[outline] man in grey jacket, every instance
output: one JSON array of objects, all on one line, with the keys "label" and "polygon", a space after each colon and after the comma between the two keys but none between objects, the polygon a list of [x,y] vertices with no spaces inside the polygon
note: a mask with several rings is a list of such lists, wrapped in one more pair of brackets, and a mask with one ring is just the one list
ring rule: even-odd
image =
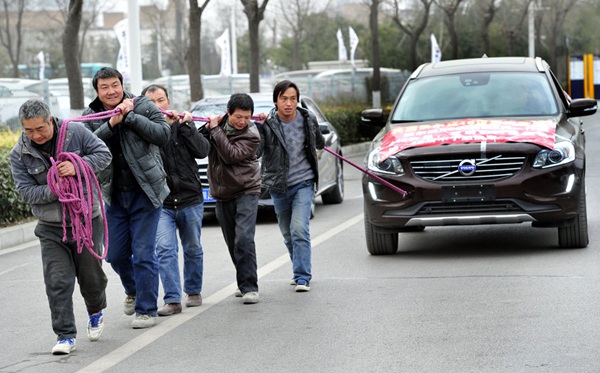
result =
[{"label": "man in grey jacket", "polygon": [[[102,262],[85,248],[79,253],[70,222],[73,217],[67,216],[67,240],[63,242],[63,205],[56,194],[52,192],[48,184],[48,172],[51,167],[51,158],[57,159],[58,134],[62,123],[51,115],[48,106],[42,101],[28,100],[19,108],[19,118],[24,129],[17,144],[10,153],[12,172],[16,187],[23,200],[31,205],[33,214],[39,220],[34,232],[40,241],[44,280],[51,313],[52,326],[59,342],[52,349],[53,354],[68,354],[75,349],[75,340],[77,332],[73,308],[73,295],[76,279],[85,302],[89,317],[87,332],[88,338],[92,341],[98,340],[102,334],[104,322],[102,311],[106,306],[105,290],[107,283],[107,278],[102,268]],[[62,151],[78,154],[95,173],[108,166],[111,161],[111,153],[104,143],[83,127],[82,123],[68,123]],[[102,252],[104,227],[98,196],[90,190],[85,192],[93,195],[92,216],[92,232],[93,250],[99,256]],[[75,165],[69,160],[56,163],[56,170],[60,178],[76,176]]]},{"label": "man in grey jacket", "polygon": [[136,314],[132,324],[133,329],[146,328],[156,325],[159,276],[158,271],[158,262],[155,250],[157,227],[162,208],[162,203],[169,193],[159,149],[169,141],[170,128],[160,110],[149,98],[142,96],[135,97],[130,93],[123,90],[123,77],[116,69],[106,67],[101,69],[95,74],[92,83],[97,93],[97,97],[84,112],[84,115],[117,109],[120,113],[107,120],[97,120],[86,122],[86,126],[107,144],[113,156],[112,165],[99,175],[105,201],[109,236],[109,243],[107,260],[120,278],[126,293],[124,311],[126,315]]}]

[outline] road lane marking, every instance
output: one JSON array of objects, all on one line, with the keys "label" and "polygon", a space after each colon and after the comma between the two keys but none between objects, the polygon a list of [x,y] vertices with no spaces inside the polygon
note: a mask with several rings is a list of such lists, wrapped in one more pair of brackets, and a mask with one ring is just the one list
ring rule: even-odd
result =
[{"label": "road lane marking", "polygon": [[[179,326],[206,311],[217,304],[231,296],[237,290],[237,283],[233,282],[205,299],[201,307],[187,308],[186,312],[178,314],[176,318],[169,318],[148,329],[138,336],[121,346],[78,371],[82,373],[103,372],[113,367]],[[364,219],[361,213],[327,231],[311,240],[313,248],[323,243]],[[289,254],[286,253],[277,258],[258,269],[258,273],[259,279],[273,272],[289,262]]]}]

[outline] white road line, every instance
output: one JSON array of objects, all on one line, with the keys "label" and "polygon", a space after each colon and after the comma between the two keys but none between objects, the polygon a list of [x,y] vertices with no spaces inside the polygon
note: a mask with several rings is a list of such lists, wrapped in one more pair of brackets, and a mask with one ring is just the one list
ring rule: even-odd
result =
[{"label": "white road line", "polygon": [[[204,312],[220,302],[231,296],[237,288],[237,284],[233,282],[205,299],[201,307],[188,308],[185,313],[181,313],[175,318],[168,318],[157,325],[148,329],[138,336],[92,363],[78,371],[82,373],[90,373],[103,372],[121,362],[127,358],[191,319]],[[351,218],[320,235],[312,240],[312,247],[315,247],[356,224],[364,218],[362,213]],[[276,270],[289,262],[289,256],[287,253],[277,258],[258,269],[259,279]]]}]

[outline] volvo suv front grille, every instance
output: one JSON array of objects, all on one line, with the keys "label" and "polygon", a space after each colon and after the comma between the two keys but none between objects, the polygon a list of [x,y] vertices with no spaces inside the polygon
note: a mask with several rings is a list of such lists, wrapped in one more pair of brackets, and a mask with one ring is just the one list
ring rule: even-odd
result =
[{"label": "volvo suv front grille", "polygon": [[413,158],[409,161],[411,168],[415,175],[425,180],[441,182],[474,181],[489,182],[512,176],[522,169],[526,159],[526,156],[510,155],[498,155],[482,158],[479,156],[461,156],[450,155],[445,156]]}]

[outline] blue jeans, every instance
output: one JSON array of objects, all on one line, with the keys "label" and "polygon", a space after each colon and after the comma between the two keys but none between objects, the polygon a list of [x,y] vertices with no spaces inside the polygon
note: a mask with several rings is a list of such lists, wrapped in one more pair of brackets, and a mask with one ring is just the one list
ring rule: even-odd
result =
[{"label": "blue jeans", "polygon": [[158,224],[156,250],[159,263],[159,272],[164,291],[164,303],[181,303],[181,285],[178,256],[179,246],[176,232],[178,229],[184,256],[184,292],[189,295],[199,295],[202,289],[203,265],[203,250],[201,244],[201,233],[204,205],[200,203],[180,209],[167,209],[163,207]]},{"label": "blue jeans", "polygon": [[288,188],[287,193],[283,193],[274,191],[270,192],[273,202],[279,225],[280,230],[284,238],[284,242],[289,252],[293,267],[293,280],[304,280],[308,283],[312,279],[311,270],[311,243],[309,227],[312,200],[314,195],[314,180],[306,180]]},{"label": "blue jeans", "polygon": [[233,263],[236,269],[236,279],[239,290],[243,293],[258,291],[257,263],[255,245],[255,232],[258,204],[258,194],[249,194],[227,201],[217,201],[216,206],[216,215],[220,225]]},{"label": "blue jeans", "polygon": [[113,194],[112,203],[105,206],[109,235],[108,252],[106,260],[120,277],[127,295],[136,297],[135,313],[156,316],[159,278],[157,257],[155,251],[157,226],[162,208],[155,208],[144,192],[140,191],[118,192]]}]

